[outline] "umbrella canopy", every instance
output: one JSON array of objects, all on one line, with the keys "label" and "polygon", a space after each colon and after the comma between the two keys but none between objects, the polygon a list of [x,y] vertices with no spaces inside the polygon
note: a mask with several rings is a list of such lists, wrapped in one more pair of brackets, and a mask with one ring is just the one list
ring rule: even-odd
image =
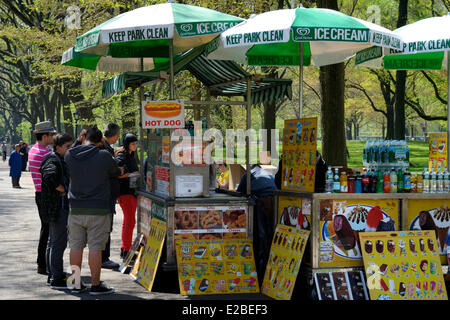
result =
[{"label": "umbrella canopy", "polygon": [[172,39],[174,53],[179,53],[211,41],[216,35],[243,21],[244,19],[202,7],[175,3],[163,3],[139,8],[119,15],[106,21],[77,38],[75,52],[89,53],[100,56],[109,56],[117,58],[148,57],[169,57],[169,46]]},{"label": "umbrella canopy", "polygon": [[[257,15],[242,23],[221,33],[220,37],[209,45],[207,58],[221,60],[234,60],[244,64],[259,66],[295,66],[303,62],[303,65],[310,65],[312,59],[315,66],[322,66],[341,62],[355,55],[356,52],[372,45],[378,45],[399,50],[403,47],[400,38],[384,27],[349,16],[335,10],[318,8],[297,8],[271,11]],[[300,61],[300,47],[299,43],[303,43],[303,61]]]},{"label": "umbrella canopy", "polygon": [[355,64],[368,67],[378,68],[382,67],[393,70],[436,70],[447,69],[448,52],[450,49],[450,15],[439,17],[435,17],[424,19],[397,29],[392,32],[401,37],[404,43],[401,51],[377,47],[372,47],[357,53]]}]

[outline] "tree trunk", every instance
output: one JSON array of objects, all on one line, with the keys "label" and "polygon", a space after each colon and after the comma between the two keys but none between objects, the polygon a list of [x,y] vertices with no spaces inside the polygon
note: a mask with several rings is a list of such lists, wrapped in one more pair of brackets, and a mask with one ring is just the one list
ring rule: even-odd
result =
[{"label": "tree trunk", "polygon": [[[337,64],[320,67],[320,80],[322,96],[321,110],[322,128],[322,151],[324,159],[328,164],[336,166],[347,166],[345,127],[344,100],[344,84],[345,71],[344,63]],[[317,0],[317,7],[338,10],[337,0]]]},{"label": "tree trunk", "polygon": [[[405,140],[405,101],[406,79],[407,71],[403,70],[396,71],[395,100],[395,139],[400,140]],[[408,0],[399,0],[399,6],[397,28],[399,28],[406,25],[407,19],[407,12]]]}]

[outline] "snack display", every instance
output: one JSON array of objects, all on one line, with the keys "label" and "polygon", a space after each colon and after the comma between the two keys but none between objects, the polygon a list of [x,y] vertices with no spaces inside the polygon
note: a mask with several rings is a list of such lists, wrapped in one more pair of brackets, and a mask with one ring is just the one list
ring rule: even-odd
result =
[{"label": "snack display", "polygon": [[364,278],[362,271],[349,271],[347,272],[338,272],[316,273],[314,275],[315,284],[319,300],[368,300],[367,287],[366,289]]},{"label": "snack display", "polygon": [[160,258],[166,234],[166,222],[153,218],[151,224],[150,231],[143,251],[140,260],[139,268],[138,268],[135,280],[141,285],[149,291],[151,292],[154,281]]},{"label": "snack display", "polygon": [[283,132],[283,143],[282,160],[283,164],[282,183],[281,189],[286,190],[306,192],[314,192],[316,155],[317,135],[317,118],[302,118],[304,119],[285,120]]},{"label": "snack display", "polygon": [[278,224],[275,230],[268,261],[267,264],[261,291],[265,294],[277,300],[290,300],[294,287],[295,282],[298,274],[306,245],[310,232],[306,230],[282,225]]},{"label": "snack display", "polygon": [[253,248],[250,240],[198,240],[190,241],[176,240],[176,250],[180,290],[181,295],[216,294],[243,293],[254,293],[259,292],[259,288],[253,254]]},{"label": "snack display", "polygon": [[364,251],[363,256],[364,264],[366,268],[367,284],[370,294],[371,300],[447,300],[447,294],[445,289],[442,269],[437,252],[429,249],[424,243],[435,243],[436,240],[434,231],[399,231],[394,232],[360,233],[360,239],[364,244],[368,241],[378,243],[397,243],[393,250],[389,250],[389,255],[384,251],[380,252],[377,250],[370,252]]},{"label": "snack display", "polygon": [[283,196],[278,196],[278,223],[284,225],[303,229],[310,230],[311,200],[306,198],[302,198]]}]

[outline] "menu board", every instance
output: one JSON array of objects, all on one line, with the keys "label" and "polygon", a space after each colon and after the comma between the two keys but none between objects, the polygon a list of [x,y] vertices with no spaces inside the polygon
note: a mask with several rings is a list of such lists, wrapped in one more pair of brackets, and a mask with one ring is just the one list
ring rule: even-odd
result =
[{"label": "menu board", "polygon": [[278,196],[278,218],[277,220],[279,224],[285,225],[307,230],[310,230],[311,220],[311,205],[312,203],[310,198],[289,197],[285,196]]},{"label": "menu board", "polygon": [[290,300],[298,273],[310,231],[278,224],[275,231],[271,247],[269,258],[266,269],[262,286],[262,292],[271,297],[278,300]]},{"label": "menu board", "polygon": [[447,133],[429,133],[429,159],[428,170],[431,171],[432,166],[436,172],[440,166],[441,170],[442,169],[447,166],[447,144],[448,142]]},{"label": "menu board", "polygon": [[175,207],[174,214],[174,239],[229,239],[236,238],[243,239],[247,238],[247,208],[244,206],[202,206],[198,207]]},{"label": "menu board", "polygon": [[450,199],[408,199],[408,225],[410,230],[431,230],[435,231],[438,244],[438,250],[440,257],[441,264],[446,264],[447,247],[448,249],[450,246],[450,236],[449,232],[450,222]]},{"label": "menu board", "polygon": [[363,265],[360,242],[358,235],[361,232],[366,232],[393,231],[398,230],[398,199],[381,199],[377,200],[365,199],[353,199],[331,200],[327,199],[320,202],[320,228],[319,263],[321,268],[326,267],[354,267]]},{"label": "menu board", "polygon": [[301,118],[303,119],[285,120],[283,135],[282,168],[282,184],[281,189],[285,190],[305,192],[314,192],[316,155],[317,135],[317,118]]},{"label": "menu board", "polygon": [[176,240],[176,251],[180,291],[181,295],[221,294],[242,293],[259,293],[259,285],[255,265],[253,251],[253,246],[251,240],[247,239],[243,240]]},{"label": "menu board", "polygon": [[320,300],[367,300],[369,299],[363,273],[362,271],[350,271],[346,272],[337,272],[315,273],[314,276],[318,298]]},{"label": "menu board", "polygon": [[447,300],[447,294],[437,247],[436,237],[434,231],[401,231],[395,232],[360,233],[360,240],[363,247],[363,256],[367,279],[367,286],[369,290],[371,300]]},{"label": "menu board", "polygon": [[150,231],[147,238],[147,241],[141,256],[139,268],[136,275],[136,281],[151,292],[154,281],[162,250],[166,233],[166,222],[154,218],[152,221]]}]

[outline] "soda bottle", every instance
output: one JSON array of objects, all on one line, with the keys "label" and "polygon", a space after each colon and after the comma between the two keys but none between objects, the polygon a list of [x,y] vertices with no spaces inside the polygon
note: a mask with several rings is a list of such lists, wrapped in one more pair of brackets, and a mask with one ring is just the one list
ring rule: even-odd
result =
[{"label": "soda bottle", "polygon": [[379,169],[378,168],[377,175],[376,192],[379,193],[383,193],[383,183],[384,183],[383,179],[383,175],[381,170]]},{"label": "soda bottle", "polygon": [[355,193],[362,193],[362,178],[359,171],[356,172],[355,183]]},{"label": "soda bottle", "polygon": [[377,176],[373,168],[371,171],[369,183],[370,187],[369,188],[369,192],[372,193],[376,193],[377,181]]},{"label": "soda bottle", "polygon": [[404,191],[404,184],[403,171],[402,169],[398,169],[397,174],[397,187],[398,193],[403,193]]},{"label": "soda bottle", "polygon": [[362,193],[368,193],[369,191],[369,177],[367,173],[367,171],[364,167],[363,171],[362,182]]},{"label": "soda bottle", "polygon": [[348,191],[348,184],[346,172],[344,170],[341,172],[340,181],[340,192],[343,193],[347,193]]},{"label": "soda bottle", "polygon": [[424,167],[423,176],[423,193],[430,193],[430,182],[429,177],[430,179],[429,173],[427,167]]},{"label": "soda bottle", "polygon": [[411,175],[409,171],[407,169],[404,174],[403,180],[404,182],[404,192],[406,193],[410,193],[411,191]]},{"label": "soda bottle", "polygon": [[333,193],[340,193],[340,181],[339,177],[338,170],[339,169],[335,168],[335,173],[333,179]]},{"label": "soda bottle", "polygon": [[437,179],[436,172],[433,166],[431,169],[430,186],[430,193],[436,193],[437,191]]},{"label": "soda bottle", "polygon": [[397,177],[397,173],[396,173],[394,168],[391,168],[390,177],[390,185],[391,185],[390,189],[390,193],[397,193],[397,188],[398,184]]},{"label": "soda bottle", "polygon": [[411,174],[411,188],[410,192],[412,193],[416,193],[417,191],[417,178],[416,174]]},{"label": "soda bottle", "polygon": [[347,182],[348,184],[348,193],[355,193],[355,177],[351,171],[348,176]]},{"label": "soda bottle", "polygon": [[331,169],[331,166],[328,166],[328,169],[326,175],[326,181],[325,192],[328,193],[332,193],[333,191],[333,173]]},{"label": "soda bottle", "polygon": [[386,193],[390,193],[390,186],[391,188],[390,179],[390,174],[388,170],[387,169],[384,173],[383,178],[383,192]]},{"label": "soda bottle", "polygon": [[416,184],[416,192],[418,193],[422,193],[423,191],[423,176],[421,172],[419,172],[417,173]]}]

